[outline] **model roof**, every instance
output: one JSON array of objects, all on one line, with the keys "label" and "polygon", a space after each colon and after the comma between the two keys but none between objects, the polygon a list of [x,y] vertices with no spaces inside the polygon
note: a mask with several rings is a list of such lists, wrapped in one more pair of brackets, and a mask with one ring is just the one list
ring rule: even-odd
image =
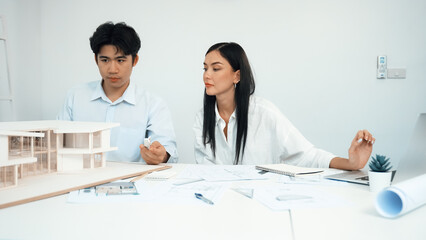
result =
[{"label": "model roof", "polygon": [[0,131],[4,132],[5,130],[12,131],[39,131],[48,129],[52,130],[56,133],[90,133],[104,130],[119,126],[119,123],[89,122],[68,121],[54,120],[43,120],[41,121],[26,121],[4,122],[0,122]]}]

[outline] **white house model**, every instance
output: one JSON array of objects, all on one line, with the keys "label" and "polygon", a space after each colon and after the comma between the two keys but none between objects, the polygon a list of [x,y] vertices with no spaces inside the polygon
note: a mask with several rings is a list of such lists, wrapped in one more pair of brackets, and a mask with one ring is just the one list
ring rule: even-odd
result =
[{"label": "white house model", "polygon": [[119,123],[90,122],[50,121],[22,121],[20,122],[0,122],[0,189],[16,186],[19,178],[55,172],[64,172],[78,170],[85,168],[91,168],[104,167],[106,162],[105,152],[116,150],[118,148],[110,146],[110,129],[119,126]]}]

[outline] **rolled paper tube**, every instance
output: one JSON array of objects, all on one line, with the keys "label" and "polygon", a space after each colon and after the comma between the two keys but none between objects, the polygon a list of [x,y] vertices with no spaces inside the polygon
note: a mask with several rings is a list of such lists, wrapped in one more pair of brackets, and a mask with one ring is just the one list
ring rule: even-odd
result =
[{"label": "rolled paper tube", "polygon": [[384,189],[376,197],[375,206],[378,213],[385,217],[392,218],[398,217],[419,207],[426,203],[426,174],[424,174],[419,176],[406,180],[395,185]]}]

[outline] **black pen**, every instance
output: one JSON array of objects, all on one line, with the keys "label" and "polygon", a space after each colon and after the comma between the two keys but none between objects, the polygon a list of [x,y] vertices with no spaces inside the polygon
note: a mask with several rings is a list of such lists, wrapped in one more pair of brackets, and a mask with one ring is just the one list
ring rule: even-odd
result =
[{"label": "black pen", "polygon": [[195,197],[209,204],[213,205],[214,203],[210,200],[206,198],[201,194],[199,193],[195,193]]}]

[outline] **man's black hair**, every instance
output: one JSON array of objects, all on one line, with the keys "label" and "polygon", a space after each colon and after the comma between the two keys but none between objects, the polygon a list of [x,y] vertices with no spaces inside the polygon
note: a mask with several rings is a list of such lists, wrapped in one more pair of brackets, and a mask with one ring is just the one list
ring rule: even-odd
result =
[{"label": "man's black hair", "polygon": [[96,57],[104,45],[112,45],[116,47],[118,51],[122,51],[126,55],[132,55],[133,62],[141,46],[141,42],[139,37],[135,30],[131,27],[122,22],[115,24],[111,22],[107,22],[100,25],[89,39],[91,48]]}]

